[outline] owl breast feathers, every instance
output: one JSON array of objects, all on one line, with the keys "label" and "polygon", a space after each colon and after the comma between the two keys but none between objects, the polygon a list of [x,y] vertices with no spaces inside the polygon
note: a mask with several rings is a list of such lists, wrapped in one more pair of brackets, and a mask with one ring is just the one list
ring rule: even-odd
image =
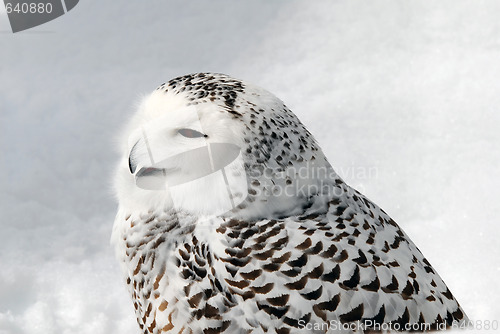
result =
[{"label": "owl breast feathers", "polygon": [[461,326],[469,321],[446,285],[412,241],[383,210],[348,185],[336,174],[313,137],[297,118],[281,101],[265,90],[222,74],[200,73],[176,78],[161,86],[145,99],[123,133],[122,158],[117,170],[115,184],[119,206],[113,229],[112,241],[132,298],[138,323],[143,333],[308,333],[380,331],[426,331]]}]

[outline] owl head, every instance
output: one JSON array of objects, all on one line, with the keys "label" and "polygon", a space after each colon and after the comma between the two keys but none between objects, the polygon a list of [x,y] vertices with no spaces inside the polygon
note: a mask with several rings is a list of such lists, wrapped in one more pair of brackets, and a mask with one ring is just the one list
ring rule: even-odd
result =
[{"label": "owl head", "polygon": [[333,184],[338,177],[330,166],[313,137],[291,111],[276,97],[263,89],[222,74],[200,73],[176,78],[160,86],[144,99],[123,133],[121,141],[122,155],[116,175],[115,187],[120,205],[130,211],[175,210],[197,215],[222,215],[230,213],[247,219],[277,216],[283,217],[300,211]]}]

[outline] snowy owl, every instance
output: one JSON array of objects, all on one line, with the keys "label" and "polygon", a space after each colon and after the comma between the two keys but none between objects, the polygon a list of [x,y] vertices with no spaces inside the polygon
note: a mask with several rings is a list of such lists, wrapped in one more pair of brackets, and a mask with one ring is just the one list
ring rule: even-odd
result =
[{"label": "snowy owl", "polygon": [[337,175],[313,137],[295,115],[274,95],[258,87],[222,74],[200,73],[175,78],[160,86],[144,100],[123,133],[121,158],[116,173],[115,187],[119,204],[111,239],[133,301],[138,324],[143,333],[319,333],[447,329],[467,322],[467,317],[443,281],[412,241],[382,209],[348,185]]}]

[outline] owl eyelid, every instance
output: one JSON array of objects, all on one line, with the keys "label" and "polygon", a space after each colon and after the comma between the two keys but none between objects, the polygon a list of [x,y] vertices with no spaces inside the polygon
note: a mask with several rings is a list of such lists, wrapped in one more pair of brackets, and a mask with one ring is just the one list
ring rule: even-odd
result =
[{"label": "owl eyelid", "polygon": [[187,138],[193,138],[208,137],[208,135],[202,133],[196,130],[187,128],[182,128],[177,131],[180,135],[181,135]]}]

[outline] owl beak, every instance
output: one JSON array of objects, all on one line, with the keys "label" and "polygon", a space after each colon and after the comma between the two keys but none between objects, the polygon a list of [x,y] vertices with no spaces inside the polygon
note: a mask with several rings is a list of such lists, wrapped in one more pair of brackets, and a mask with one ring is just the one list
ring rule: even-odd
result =
[{"label": "owl beak", "polygon": [[135,158],[134,157],[135,151],[139,142],[135,143],[129,154],[128,160],[129,170],[131,174],[134,174],[137,168],[137,162]]},{"label": "owl beak", "polygon": [[144,154],[140,154],[141,150],[143,150],[142,140],[140,140],[134,144],[129,154],[128,161],[129,172],[135,177],[136,183],[140,188],[150,190],[161,190],[165,188],[166,180],[166,168],[157,165],[147,164],[144,163]]}]

